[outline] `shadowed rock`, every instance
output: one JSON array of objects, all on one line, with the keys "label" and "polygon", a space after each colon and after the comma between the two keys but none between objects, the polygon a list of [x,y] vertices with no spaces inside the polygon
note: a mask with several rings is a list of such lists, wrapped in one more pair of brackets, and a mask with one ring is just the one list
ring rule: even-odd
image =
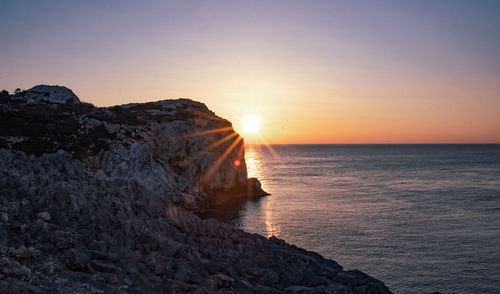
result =
[{"label": "shadowed rock", "polygon": [[248,197],[252,198],[256,198],[264,196],[270,195],[269,193],[265,192],[262,188],[260,181],[256,178],[248,178]]}]

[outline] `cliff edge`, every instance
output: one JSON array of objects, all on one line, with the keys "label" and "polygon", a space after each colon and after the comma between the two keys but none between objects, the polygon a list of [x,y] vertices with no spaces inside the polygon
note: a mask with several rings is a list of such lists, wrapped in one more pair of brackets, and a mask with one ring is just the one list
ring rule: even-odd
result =
[{"label": "cliff edge", "polygon": [[98,108],[83,102],[70,90],[64,87],[43,85],[11,95],[4,91],[0,93],[0,293],[391,293],[383,283],[359,271],[345,271],[337,263],[273,237],[268,239],[256,234],[250,234],[213,219],[200,219],[196,214],[213,205],[238,198],[242,200],[262,194],[258,181],[247,179],[243,139],[234,131],[230,122],[217,116],[203,104],[187,99],[171,100]]}]

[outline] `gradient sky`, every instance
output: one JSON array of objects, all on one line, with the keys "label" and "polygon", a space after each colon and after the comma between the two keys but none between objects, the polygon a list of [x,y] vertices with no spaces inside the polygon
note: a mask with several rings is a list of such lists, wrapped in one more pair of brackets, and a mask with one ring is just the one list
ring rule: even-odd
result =
[{"label": "gradient sky", "polygon": [[248,114],[258,114],[263,121],[260,136],[244,135],[248,142],[287,143],[425,143],[500,142],[500,1],[205,1],[11,1],[1,0],[0,8],[0,89],[29,88],[40,83],[66,85],[83,100],[102,106],[183,97],[187,97],[203,102],[219,115],[232,121],[237,130],[241,130],[241,118]]}]

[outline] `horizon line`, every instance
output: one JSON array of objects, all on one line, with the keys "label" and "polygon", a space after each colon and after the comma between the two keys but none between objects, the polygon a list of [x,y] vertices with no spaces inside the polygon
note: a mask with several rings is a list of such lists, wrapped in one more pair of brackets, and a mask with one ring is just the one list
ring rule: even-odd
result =
[{"label": "horizon line", "polygon": [[244,143],[248,146],[253,145],[500,145],[500,142],[463,142],[458,143]]}]

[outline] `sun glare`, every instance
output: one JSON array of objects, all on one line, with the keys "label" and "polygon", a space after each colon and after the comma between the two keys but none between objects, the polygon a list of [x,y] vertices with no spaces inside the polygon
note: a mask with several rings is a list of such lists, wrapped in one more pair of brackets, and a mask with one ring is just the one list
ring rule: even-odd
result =
[{"label": "sun glare", "polygon": [[254,115],[248,115],[244,117],[242,122],[243,124],[243,131],[246,133],[255,133],[259,132],[260,128],[260,125],[261,121],[259,117]]}]

